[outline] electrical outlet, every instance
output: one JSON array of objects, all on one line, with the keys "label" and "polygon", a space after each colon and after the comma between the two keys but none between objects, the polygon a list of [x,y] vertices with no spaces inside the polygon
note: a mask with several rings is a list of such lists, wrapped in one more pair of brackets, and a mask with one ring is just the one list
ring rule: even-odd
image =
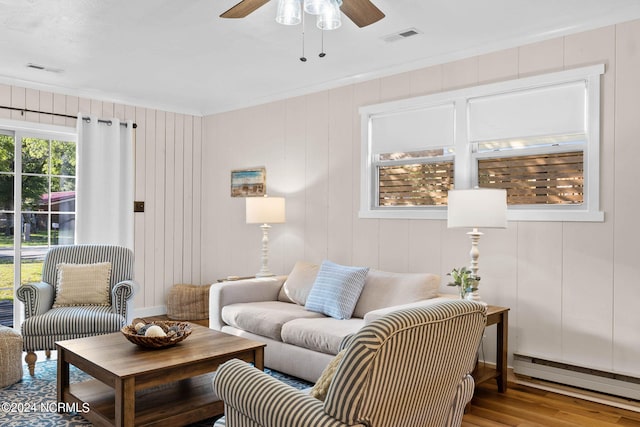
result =
[{"label": "electrical outlet", "polygon": [[144,212],[145,208],[145,202],[143,201],[134,201],[134,212],[138,213],[139,212]]}]

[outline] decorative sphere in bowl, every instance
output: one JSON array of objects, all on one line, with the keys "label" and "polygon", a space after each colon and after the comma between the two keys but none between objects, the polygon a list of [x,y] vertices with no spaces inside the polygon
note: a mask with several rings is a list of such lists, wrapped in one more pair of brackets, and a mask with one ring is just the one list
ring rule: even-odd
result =
[{"label": "decorative sphere in bowl", "polygon": [[123,326],[121,331],[126,338],[131,342],[142,347],[149,348],[165,348],[176,344],[184,340],[191,334],[192,330],[188,322],[170,321],[156,321],[148,322],[136,319],[131,325]]}]

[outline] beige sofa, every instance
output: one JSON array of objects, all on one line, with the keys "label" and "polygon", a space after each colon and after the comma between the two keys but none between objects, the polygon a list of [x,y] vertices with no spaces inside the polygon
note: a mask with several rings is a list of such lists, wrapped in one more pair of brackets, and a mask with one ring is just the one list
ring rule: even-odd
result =
[{"label": "beige sofa", "polygon": [[450,298],[438,295],[440,277],[434,274],[392,273],[371,269],[367,273],[351,318],[347,319],[338,319],[305,309],[305,304],[315,281],[319,265],[299,261],[289,275],[224,282],[211,287],[209,297],[210,327],[223,332],[266,343],[265,356],[265,366],[312,382],[317,380],[326,366],[338,352],[344,339],[352,335],[365,325],[389,312],[408,307],[430,305]]}]

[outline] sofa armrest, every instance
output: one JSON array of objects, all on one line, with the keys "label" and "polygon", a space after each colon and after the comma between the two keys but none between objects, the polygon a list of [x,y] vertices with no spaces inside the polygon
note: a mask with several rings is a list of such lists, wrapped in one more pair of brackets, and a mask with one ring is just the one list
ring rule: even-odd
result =
[{"label": "sofa armrest", "polygon": [[112,290],[112,306],[115,312],[123,316],[126,320],[127,324],[132,321],[133,305],[133,296],[137,293],[139,286],[135,281],[127,280],[117,283]]},{"label": "sofa armrest", "polygon": [[273,277],[246,279],[213,284],[210,288],[209,293],[209,327],[213,329],[220,330],[224,325],[221,315],[223,307],[231,304],[249,302],[272,301],[277,301],[280,289],[288,276],[275,276]]},{"label": "sofa armrest", "polygon": [[371,311],[365,314],[364,318],[365,322],[365,325],[367,325],[383,316],[395,311],[412,308],[428,306],[440,303],[444,301],[449,301],[452,299],[459,299],[459,296],[451,294],[441,294],[440,296],[410,303],[387,307]]},{"label": "sofa armrest", "polygon": [[[217,370],[213,383],[214,390],[217,395],[225,404],[225,413],[230,425],[257,425],[267,427],[312,427],[316,426],[331,427],[337,427],[348,426],[324,413],[323,402],[278,380],[246,363],[239,360],[233,359],[221,365]],[[248,390],[247,384],[251,385]]]},{"label": "sofa armrest", "polygon": [[22,284],[17,290],[16,293],[18,300],[24,303],[25,309],[25,318],[45,313],[46,312],[51,309],[54,301],[54,291],[53,286],[45,282],[39,282],[35,283]]}]

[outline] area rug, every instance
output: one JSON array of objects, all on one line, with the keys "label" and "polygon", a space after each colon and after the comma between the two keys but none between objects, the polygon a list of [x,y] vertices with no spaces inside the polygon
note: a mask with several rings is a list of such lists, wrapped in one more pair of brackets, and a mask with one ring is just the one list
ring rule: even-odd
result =
[{"label": "area rug", "polygon": [[[57,405],[56,386],[57,362],[53,360],[37,362],[35,369],[35,376],[31,377],[26,366],[24,366],[24,375],[20,382],[0,390],[0,426],[5,427],[73,427],[77,426],[90,427],[91,423],[78,414],[60,414],[56,412]],[[288,376],[282,373],[265,369],[265,372],[282,381],[298,389],[304,389],[313,385],[300,379]],[[70,366],[70,382],[78,382],[89,378],[86,374],[73,366]],[[190,426],[192,427],[213,427],[216,417]]]}]

